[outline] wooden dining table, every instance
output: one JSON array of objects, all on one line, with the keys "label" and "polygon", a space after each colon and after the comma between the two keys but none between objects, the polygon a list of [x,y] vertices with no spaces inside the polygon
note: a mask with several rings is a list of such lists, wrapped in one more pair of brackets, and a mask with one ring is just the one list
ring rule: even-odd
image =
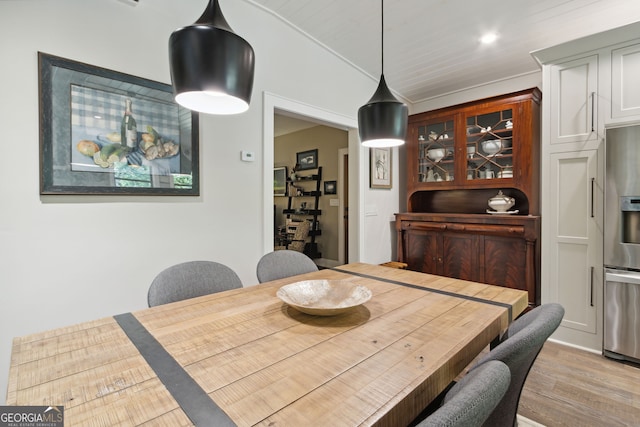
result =
[{"label": "wooden dining table", "polygon": [[[78,324],[13,339],[7,405],[64,405],[65,426],[159,425],[164,426],[406,426],[493,340],[527,307],[527,292],[377,265],[355,263]],[[373,294],[370,300],[338,316],[314,316],[302,313],[280,300],[275,293],[282,285],[309,279],[347,280],[368,287]]]}]

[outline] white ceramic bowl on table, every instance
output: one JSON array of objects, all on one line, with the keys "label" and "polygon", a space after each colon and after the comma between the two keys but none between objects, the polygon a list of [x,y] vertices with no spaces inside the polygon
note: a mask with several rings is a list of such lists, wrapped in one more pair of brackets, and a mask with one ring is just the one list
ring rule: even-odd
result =
[{"label": "white ceramic bowl on table", "polygon": [[331,316],[341,314],[367,302],[372,296],[371,291],[365,286],[356,284],[350,281],[342,280],[306,280],[286,285],[280,288],[276,294],[283,302],[300,311],[307,314],[323,316]]}]

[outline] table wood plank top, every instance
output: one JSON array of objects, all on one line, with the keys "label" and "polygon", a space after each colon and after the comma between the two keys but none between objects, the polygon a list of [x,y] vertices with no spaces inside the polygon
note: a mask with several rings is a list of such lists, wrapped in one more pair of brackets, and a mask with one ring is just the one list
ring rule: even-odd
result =
[{"label": "table wood plank top", "polygon": [[[527,305],[527,292],[398,269],[358,263],[146,309],[129,314],[158,344],[221,413],[237,426],[292,426],[296,425],[333,426],[405,426],[466,367]],[[7,405],[64,405],[66,425],[206,425],[190,414],[153,365],[119,322],[123,318],[116,316],[14,339],[7,397]],[[342,279],[365,285],[374,293],[370,301],[344,314],[328,318],[300,313],[277,298],[276,291],[285,284],[308,279]]]}]

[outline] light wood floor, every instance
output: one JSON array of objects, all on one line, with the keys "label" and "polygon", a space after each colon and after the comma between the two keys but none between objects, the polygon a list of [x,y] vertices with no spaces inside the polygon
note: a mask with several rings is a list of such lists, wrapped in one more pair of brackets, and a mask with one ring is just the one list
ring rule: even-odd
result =
[{"label": "light wood floor", "polygon": [[603,356],[548,341],[537,358],[528,376],[521,396],[518,414],[548,427],[563,426],[575,427],[600,426],[612,427],[617,426],[640,426],[640,368],[635,366],[608,359]]}]

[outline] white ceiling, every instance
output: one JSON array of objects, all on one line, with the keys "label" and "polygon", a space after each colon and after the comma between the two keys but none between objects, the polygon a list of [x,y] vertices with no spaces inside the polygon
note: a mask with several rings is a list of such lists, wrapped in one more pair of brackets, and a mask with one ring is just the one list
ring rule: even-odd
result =
[{"label": "white ceiling", "polygon": [[[640,0],[387,0],[384,5],[384,72],[386,80],[391,89],[406,102],[415,103],[441,95],[512,77],[539,71],[529,52],[640,20]],[[381,0],[248,0],[263,7],[336,53],[378,81],[381,69],[380,23],[381,13]],[[497,32],[498,42],[489,46],[480,44],[479,38],[488,31]]]},{"label": "white ceiling", "polygon": [[289,115],[288,112],[277,112],[274,116],[274,137],[277,137],[317,126],[322,123],[317,123],[309,121],[309,119],[296,116]]}]

